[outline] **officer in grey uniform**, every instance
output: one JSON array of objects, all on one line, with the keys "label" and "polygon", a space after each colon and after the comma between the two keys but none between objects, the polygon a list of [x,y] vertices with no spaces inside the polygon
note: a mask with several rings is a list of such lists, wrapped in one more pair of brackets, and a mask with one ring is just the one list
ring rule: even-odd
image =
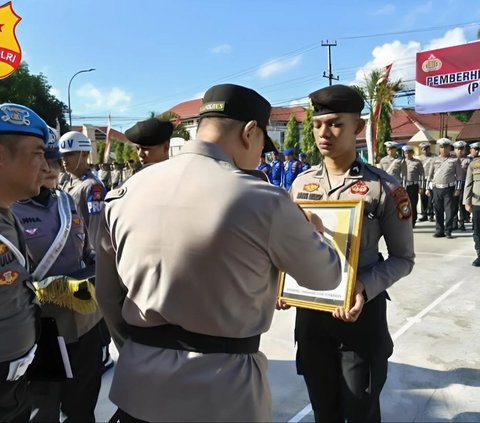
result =
[{"label": "officer in grey uniform", "polygon": [[114,189],[118,188],[122,184],[123,180],[123,174],[121,166],[121,164],[117,162],[116,162],[114,163],[113,164],[113,168],[111,171],[111,188]]},{"label": "officer in grey uniform", "polygon": [[30,415],[30,406],[27,399],[27,382],[26,371],[33,358],[36,347],[35,343],[39,334],[39,309],[30,275],[26,246],[21,225],[10,209],[15,201],[33,196],[39,193],[43,175],[49,169],[44,157],[44,149],[49,137],[48,126],[35,112],[24,106],[11,103],[0,104],[0,173],[1,177],[0,190],[0,339],[0,422],[28,422]]},{"label": "officer in grey uniform", "polygon": [[[15,215],[21,221],[30,256],[35,266],[33,274],[35,280],[41,280],[50,276],[68,275],[89,265],[94,273],[94,254],[89,242],[85,226],[72,197],[65,193],[55,189],[60,169],[61,154],[58,148],[58,135],[50,128],[51,137],[45,151],[45,157],[49,166],[49,171],[45,176],[39,195],[16,203],[12,209]],[[94,412],[101,384],[102,366],[102,346],[98,324],[101,318],[99,310],[91,313],[82,313],[51,303],[43,303],[41,309],[42,317],[49,317],[55,320],[59,335],[64,337],[74,379],[63,382],[51,380],[31,380],[29,387],[33,408],[33,416],[30,422],[59,422],[61,410],[66,421],[95,422]]]},{"label": "officer in grey uniform", "polygon": [[405,169],[406,173],[402,176],[402,181],[410,200],[412,208],[412,226],[414,227],[417,220],[417,209],[419,194],[424,190],[425,182],[424,170],[421,161],[413,157],[414,152],[413,147],[409,145],[406,145],[402,147],[405,157]]},{"label": "officer in grey uniform", "polygon": [[406,168],[404,160],[398,154],[399,146],[397,142],[391,141],[386,141],[385,144],[387,155],[380,160],[378,164],[378,167],[396,178],[400,184],[402,180],[402,175],[406,173]]},{"label": "officer in grey uniform", "polygon": [[161,162],[169,158],[170,139],[173,132],[174,126],[170,121],[166,121],[155,118],[151,118],[146,120],[137,122],[134,126],[128,129],[125,133],[126,137],[133,143],[136,144],[137,154],[141,167],[135,170],[134,174],[145,167],[145,166]]},{"label": "officer in grey uniform", "polygon": [[190,141],[174,158],[143,170],[107,196],[103,223],[97,246],[97,299],[120,352],[109,397],[119,408],[114,421],[271,421],[271,399],[267,375],[267,358],[258,350],[260,335],[270,328],[276,301],[278,270],[287,271],[300,285],[313,289],[332,289],[339,284],[340,271],[337,253],[290,199],[286,191],[239,169],[255,169],[260,154],[276,149],[265,133],[272,106],[252,89],[230,84],[221,84],[206,91],[201,108],[196,140]]},{"label": "officer in grey uniform", "polygon": [[431,153],[430,148],[430,142],[424,142],[419,145],[421,153],[418,158],[421,162],[423,166],[425,178],[423,189],[420,194],[421,206],[421,216],[419,221],[428,221],[435,222],[434,214],[433,201],[433,196],[428,196],[426,193],[426,177],[429,173],[435,155]]},{"label": "officer in grey uniform", "polygon": [[433,195],[433,200],[435,212],[436,230],[434,237],[443,237],[452,238],[453,222],[455,211],[454,207],[455,203],[454,197],[459,196],[464,184],[465,177],[460,161],[457,157],[451,155],[452,142],[447,138],[440,138],[437,142],[440,150],[440,154],[432,160],[432,165],[429,173],[426,177],[427,181],[427,195]]},{"label": "officer in grey uniform", "polygon": [[[356,154],[356,136],[363,130],[364,122],[360,116],[365,103],[357,92],[345,85],[334,85],[311,93],[310,98],[313,106],[314,132],[315,141],[324,158],[323,163],[299,175],[294,182],[290,192],[291,198],[297,201],[363,200],[365,204],[356,285],[355,305],[349,310],[338,308],[331,314],[326,312],[297,308],[295,336],[298,345],[297,356],[297,372],[304,376],[316,421],[335,422],[346,421],[377,422],[381,420],[379,397],[387,375],[387,361],[393,350],[393,344],[388,329],[386,317],[387,288],[411,272],[414,264],[414,252],[410,202],[407,194],[394,177],[379,169],[363,162]],[[389,253],[385,261],[379,252],[379,241],[383,236]]]},{"label": "officer in grey uniform", "polygon": [[471,153],[473,158],[467,169],[464,191],[463,202],[467,211],[472,214],[473,234],[474,245],[477,257],[472,264],[473,266],[480,267],[480,159],[478,156],[480,149],[480,142],[470,144]]},{"label": "officer in grey uniform", "polygon": [[[465,208],[463,204],[463,197],[464,193],[462,188],[459,196],[454,197],[454,204],[455,212],[454,216],[453,229],[458,229],[462,231],[466,230],[465,226],[465,222],[469,221],[469,215]],[[463,170],[463,174],[462,178],[465,180],[467,169],[472,160],[470,156],[466,155],[467,142],[459,140],[454,143],[453,144],[455,156],[460,160],[461,166]]]},{"label": "officer in grey uniform", "polygon": [[102,163],[98,172],[98,176],[101,181],[104,185],[107,190],[110,190],[112,186],[111,181],[111,173],[110,166],[106,163]]}]

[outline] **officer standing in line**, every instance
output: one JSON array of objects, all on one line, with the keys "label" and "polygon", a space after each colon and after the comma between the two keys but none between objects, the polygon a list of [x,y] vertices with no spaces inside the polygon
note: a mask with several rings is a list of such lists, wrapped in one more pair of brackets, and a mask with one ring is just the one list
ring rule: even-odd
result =
[{"label": "officer standing in line", "polygon": [[266,155],[262,153],[262,154],[260,157],[260,162],[256,169],[263,172],[267,177],[270,182],[271,180],[271,168],[270,164],[266,163],[265,156]]},{"label": "officer standing in line", "polygon": [[463,187],[465,176],[460,161],[457,157],[451,155],[452,142],[447,138],[441,138],[436,142],[439,147],[440,154],[433,159],[429,174],[426,175],[427,183],[427,195],[433,195],[433,201],[435,213],[436,227],[436,231],[434,237],[442,237],[453,238],[452,234],[455,211],[454,207],[455,203],[454,197],[458,197]]},{"label": "officer standing in line", "polygon": [[467,211],[472,214],[473,235],[474,245],[477,257],[472,263],[473,266],[480,267],[480,157],[478,157],[480,149],[480,142],[470,144],[471,155],[473,159],[469,165],[467,171],[464,192],[463,203]]},{"label": "officer standing in line", "polygon": [[[429,220],[431,222],[435,221],[434,215],[433,200],[433,196],[428,196],[425,191],[426,191],[426,178],[425,183],[422,190],[420,195],[421,205],[421,216],[419,220],[420,222]],[[421,154],[417,157],[422,163],[424,171],[425,178],[429,174],[431,166],[433,162],[433,157],[435,157],[430,150],[430,142],[424,142],[419,145],[421,150]]]},{"label": "officer standing in line", "polygon": [[301,165],[300,161],[296,160],[294,156],[294,148],[284,149],[283,153],[285,157],[284,166],[282,185],[288,192],[293,182],[298,175],[301,171]]},{"label": "officer standing in line", "polygon": [[27,378],[25,373],[33,358],[39,333],[39,309],[31,279],[24,236],[20,223],[12,213],[11,207],[15,201],[37,195],[40,191],[43,175],[49,169],[44,157],[45,145],[50,137],[46,123],[32,110],[24,106],[11,103],[0,104],[0,173],[1,177],[0,190],[0,339],[0,422],[28,422],[30,415],[30,405],[27,398]]},{"label": "officer standing in line", "polygon": [[[462,189],[459,196],[454,198],[454,204],[455,210],[453,228],[454,230],[458,229],[462,231],[466,231],[465,224],[469,219],[469,215],[465,208],[463,204],[463,189]],[[455,156],[459,159],[464,173],[463,180],[465,180],[467,169],[472,160],[470,156],[466,155],[467,142],[459,140],[454,143],[453,144]]]},{"label": "officer standing in line", "polygon": [[[332,289],[339,284],[340,270],[337,254],[290,199],[286,191],[245,173],[241,169],[255,170],[260,154],[276,149],[265,132],[272,106],[254,90],[232,84],[221,84],[206,91],[201,108],[196,140],[191,141],[172,159],[145,169],[107,197],[103,223],[97,246],[97,298],[120,352],[109,398],[120,408],[112,421],[220,421],[271,422],[271,399],[267,377],[267,359],[258,349],[260,337],[270,326],[275,306],[278,270],[287,271],[300,284],[311,289]],[[308,214],[316,223],[316,228],[323,231],[318,216]]]},{"label": "officer standing in line", "polygon": [[404,145],[402,149],[405,155],[406,173],[402,176],[403,184],[409,197],[412,208],[412,225],[414,228],[417,218],[417,209],[419,194],[424,190],[425,180],[424,170],[421,161],[413,157],[413,147],[409,145]]},{"label": "officer standing in line", "polygon": [[122,177],[123,177],[122,169],[121,168],[121,164],[117,162],[113,162],[113,168],[111,172],[111,179],[112,189],[116,189],[117,188],[121,185],[123,181]]},{"label": "officer standing in line", "polygon": [[[290,191],[291,198],[297,201],[361,200],[365,202],[354,306],[348,311],[340,307],[331,314],[326,312],[297,308],[295,335],[298,347],[297,354],[297,371],[304,376],[316,421],[335,422],[351,421],[366,422],[381,422],[379,397],[387,376],[387,361],[393,350],[393,344],[388,329],[386,317],[387,288],[411,272],[414,264],[414,252],[411,216],[412,212],[407,193],[391,175],[362,161],[356,154],[356,137],[366,124],[360,115],[365,103],[355,90],[343,85],[335,85],[310,93],[313,110],[314,137],[320,152],[324,157],[323,163],[298,176]],[[379,241],[383,236],[389,253],[384,261],[379,252]]]},{"label": "officer standing in line", "polygon": [[[40,193],[30,199],[17,202],[11,209],[22,224],[29,253],[36,267],[33,273],[35,280],[41,280],[49,276],[68,275],[89,265],[94,269],[94,254],[89,242],[85,227],[72,197],[59,190],[55,190],[60,169],[61,154],[58,148],[58,137],[54,129],[50,127],[50,139],[46,147],[45,156],[50,170],[45,174]],[[102,346],[98,324],[101,318],[99,310],[88,314],[75,311],[69,308],[47,302],[42,304],[42,317],[51,317],[55,319],[58,329],[59,335],[64,337],[74,379],[61,382],[50,380],[31,380],[28,388],[34,411],[30,422],[59,422],[61,411],[66,421],[87,422],[95,422],[94,412],[101,384],[102,368]]]},{"label": "officer standing in line", "polygon": [[271,183],[276,186],[281,186],[282,183],[284,170],[283,163],[279,158],[279,154],[278,151],[275,151],[271,153],[273,157],[273,159],[270,164],[271,168]]},{"label": "officer standing in line", "polygon": [[137,153],[141,167],[134,172],[135,173],[146,166],[164,161],[169,159],[170,140],[174,127],[170,121],[165,121],[155,118],[151,118],[146,120],[137,122],[134,126],[128,129],[125,133],[126,137],[133,143],[136,144]]},{"label": "officer standing in line", "polygon": [[402,174],[406,174],[406,168],[404,160],[398,155],[399,146],[397,142],[391,141],[386,141],[385,144],[387,155],[380,160],[378,167],[396,178],[399,183],[403,182],[402,181]]},{"label": "officer standing in line", "polygon": [[98,176],[100,180],[108,191],[111,189],[111,172],[110,167],[108,163],[101,163],[100,166],[99,173],[98,171]]},{"label": "officer standing in line", "polygon": [[306,161],[307,157],[306,153],[301,152],[300,154],[299,152],[299,160],[301,163],[300,172],[303,172],[311,168],[311,164]]}]

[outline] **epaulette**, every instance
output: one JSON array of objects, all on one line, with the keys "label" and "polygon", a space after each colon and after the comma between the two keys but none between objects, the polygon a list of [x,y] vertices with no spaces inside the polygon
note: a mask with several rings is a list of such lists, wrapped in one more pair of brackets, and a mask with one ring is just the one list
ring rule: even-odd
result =
[{"label": "epaulette", "polygon": [[121,188],[114,189],[108,192],[106,196],[104,201],[107,202],[121,198],[126,194],[127,190],[127,188],[125,187],[119,187]]}]

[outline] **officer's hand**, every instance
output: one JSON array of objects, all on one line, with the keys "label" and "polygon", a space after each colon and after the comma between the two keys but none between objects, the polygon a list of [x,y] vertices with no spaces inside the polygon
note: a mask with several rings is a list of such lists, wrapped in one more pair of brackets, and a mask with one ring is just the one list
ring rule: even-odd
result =
[{"label": "officer's hand", "polygon": [[454,196],[456,197],[460,196],[460,191],[456,190],[454,192]]},{"label": "officer's hand", "polygon": [[308,220],[315,226],[316,230],[322,234],[324,233],[324,226],[322,221],[320,217],[317,215],[311,212],[312,211],[304,210],[305,214]]},{"label": "officer's hand", "polygon": [[276,302],[276,309],[279,310],[286,310],[290,308],[291,308],[291,306],[287,304],[282,300],[278,298]]},{"label": "officer's hand", "polygon": [[429,197],[431,194],[431,190],[427,189],[425,192],[425,195]]},{"label": "officer's hand", "polygon": [[360,315],[363,309],[365,303],[365,299],[363,295],[364,287],[363,283],[357,280],[356,285],[355,305],[347,312],[343,307],[339,307],[335,309],[333,313],[332,312],[333,317],[343,320],[343,321],[352,323],[356,321]]},{"label": "officer's hand", "polygon": [[473,212],[472,211],[472,205],[470,204],[465,204],[464,206],[466,211],[469,213]]}]

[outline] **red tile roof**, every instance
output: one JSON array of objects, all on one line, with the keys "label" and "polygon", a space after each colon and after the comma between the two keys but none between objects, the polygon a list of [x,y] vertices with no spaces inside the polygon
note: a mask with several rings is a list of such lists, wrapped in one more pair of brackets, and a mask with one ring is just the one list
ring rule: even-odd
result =
[{"label": "red tile roof", "polygon": [[467,141],[480,141],[480,110],[476,110],[472,115],[469,121],[465,124],[463,128],[458,135],[456,139]]},{"label": "red tile roof", "polygon": [[[129,141],[125,135],[121,132],[113,128],[111,128],[111,138],[114,138],[119,141],[124,143],[128,143]],[[94,127],[95,131],[99,131],[102,135],[101,134],[98,138],[99,140],[103,140],[105,139],[108,127],[107,126],[103,126],[85,125],[86,126]],[[82,132],[83,128],[82,126],[72,126],[70,130],[75,131]]]},{"label": "red tile roof", "polygon": [[[183,120],[190,118],[195,118],[199,117],[199,110],[202,103],[202,99],[195,99],[180,103],[169,110],[168,111],[176,114]],[[272,110],[270,120],[273,122],[287,122],[289,119],[292,112],[295,116],[297,121],[299,122],[303,121],[305,114],[305,108],[298,106],[294,107],[273,107]]]}]

